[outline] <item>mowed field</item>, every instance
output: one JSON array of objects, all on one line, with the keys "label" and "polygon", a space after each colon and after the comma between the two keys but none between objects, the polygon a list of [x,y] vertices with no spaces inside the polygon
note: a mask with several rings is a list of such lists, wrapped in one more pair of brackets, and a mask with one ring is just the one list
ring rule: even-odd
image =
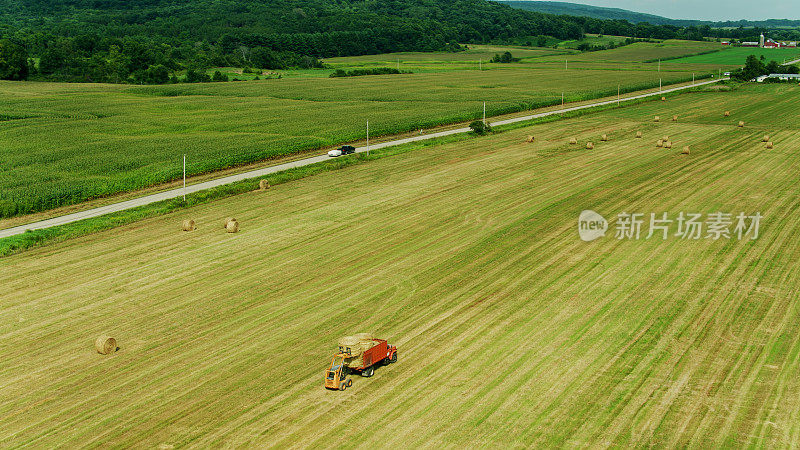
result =
[{"label": "mowed field", "polygon": [[[0,260],[0,387],[0,446],[71,447],[346,446],[531,446],[785,447],[800,442],[800,303],[800,241],[800,199],[796,187],[800,146],[797,86],[751,86],[730,92],[702,92],[422,149],[254,192]],[[763,214],[759,239],[614,239],[617,213],[719,212]],[[369,330],[399,346],[399,360],[340,393],[322,389],[323,372],[340,336]],[[595,210],[613,222],[606,237],[587,244],[577,238],[577,217],[583,209]],[[103,332],[117,337],[120,351],[108,357],[96,354],[92,341]],[[227,215],[240,219],[241,232],[227,235],[220,224]],[[200,224],[196,232],[180,232],[180,221],[191,216]],[[677,147],[668,151],[653,144],[667,134]],[[773,151],[759,142],[764,133],[772,134]],[[681,120],[653,123],[653,114]],[[679,156],[682,145],[691,145],[692,154]],[[565,144],[572,135],[581,141],[578,147]],[[534,144],[521,143],[528,134],[537,136]],[[596,143],[593,151],[582,148],[587,139]]]},{"label": "mowed field", "polygon": [[479,45],[468,45],[469,49],[461,52],[403,52],[384,54],[326,58],[323,63],[335,68],[347,68],[367,65],[371,67],[378,65],[384,65],[390,67],[396,67],[397,62],[401,62],[401,69],[410,65],[419,65],[435,63],[460,65],[464,63],[477,63],[481,61],[488,63],[496,54],[508,51],[518,58],[536,58],[551,55],[576,53],[573,50],[531,47]]},{"label": "mowed field", "polygon": [[591,45],[597,45],[622,44],[629,38],[625,36],[602,35],[592,34],[586,34],[584,38],[579,40],[572,40],[559,42],[558,45],[560,49],[577,49],[579,45],[585,43]]},{"label": "mowed field", "polygon": [[[571,61],[600,62],[639,62],[656,61],[660,59],[670,59],[713,51],[720,48],[720,44],[712,42],[672,40],[668,40],[661,42],[638,42],[611,50],[582,53],[578,55],[571,55],[567,58]],[[560,57],[553,56],[544,58],[542,60],[555,59]]]},{"label": "mowed field", "polygon": [[489,116],[560,103],[563,92],[567,101],[585,100],[615,94],[620,84],[624,91],[656,87],[660,76],[666,83],[691,80],[690,69],[660,74],[653,69],[624,71],[552,69],[509,65],[491,70],[341,78],[292,78],[195,85],[143,86],[0,82],[0,218],[44,210],[175,180],[182,175],[182,155],[187,154],[187,171],[190,176],[364,138],[368,119],[372,137],[479,118],[485,101]]},{"label": "mowed field", "polygon": [[495,55],[509,51],[515,58],[519,58],[525,63],[538,62],[540,58],[549,56],[560,55],[564,56],[578,54],[578,50],[519,46],[469,45],[469,49],[461,52],[404,52],[329,58],[324,60],[324,64],[330,69],[321,71],[327,75],[338,69],[350,70],[356,68],[395,68],[404,72],[423,73],[430,73],[471,70],[487,70],[512,67],[521,68],[519,62],[512,65],[490,62]]}]

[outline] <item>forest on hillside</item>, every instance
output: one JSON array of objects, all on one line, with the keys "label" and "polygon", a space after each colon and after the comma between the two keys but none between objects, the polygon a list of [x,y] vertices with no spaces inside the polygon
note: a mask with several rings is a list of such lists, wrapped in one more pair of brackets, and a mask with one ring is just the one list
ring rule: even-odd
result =
[{"label": "forest on hillside", "polygon": [[580,39],[586,32],[663,39],[674,38],[703,39],[697,28],[635,24],[620,20],[603,20],[580,17],[558,16],[514,9],[509,6],[483,0],[133,0],[0,0],[0,78],[125,83],[166,83],[175,80],[175,72],[188,70],[203,82],[206,68],[222,66],[255,67],[262,69],[311,68],[320,66],[319,58],[405,51],[459,51],[464,43],[498,42],[521,37],[551,36],[560,39]]}]

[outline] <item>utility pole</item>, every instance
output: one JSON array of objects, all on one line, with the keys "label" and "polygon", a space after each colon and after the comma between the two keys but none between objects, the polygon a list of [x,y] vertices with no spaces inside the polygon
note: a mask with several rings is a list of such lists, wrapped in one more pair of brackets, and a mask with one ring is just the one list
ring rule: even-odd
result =
[{"label": "utility pole", "polygon": [[660,77],[659,82],[659,92],[662,92],[662,80]]},{"label": "utility pole", "polygon": [[486,124],[486,103],[484,100],[483,105],[483,122],[485,126]]},{"label": "utility pole", "polygon": [[369,141],[369,123],[367,119],[366,126],[366,143],[367,155],[368,157],[370,152]]},{"label": "utility pole", "polygon": [[482,58],[480,58],[479,61],[479,71],[482,71]]},{"label": "utility pole", "polygon": [[186,156],[184,153],[183,158],[183,200],[185,203],[186,199]]},{"label": "utility pole", "polygon": [[620,99],[621,89],[621,85],[618,84],[618,107],[620,104]]},{"label": "utility pole", "polygon": [[563,107],[565,103],[565,99],[563,91],[562,93],[561,99],[562,101],[562,107]]},{"label": "utility pole", "polygon": [[568,70],[568,61],[565,57],[565,70]]},{"label": "utility pole", "polygon": [[696,84],[695,83],[695,75],[693,72],[693,76],[692,85]]}]

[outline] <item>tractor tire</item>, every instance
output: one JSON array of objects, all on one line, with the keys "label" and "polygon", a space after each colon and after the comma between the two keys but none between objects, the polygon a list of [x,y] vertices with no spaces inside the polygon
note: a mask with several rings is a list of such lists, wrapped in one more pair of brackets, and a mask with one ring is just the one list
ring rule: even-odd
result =
[{"label": "tractor tire", "polygon": [[392,355],[390,359],[389,358],[389,363],[393,363],[397,362],[397,357],[398,359],[397,352],[396,350]]},{"label": "tractor tire", "polygon": [[370,366],[362,371],[361,374],[364,377],[369,377],[373,376],[374,372],[374,366]]},{"label": "tractor tire", "polygon": [[347,382],[342,382],[340,386],[340,390],[344,391],[348,387]]},{"label": "tractor tire", "polygon": [[347,383],[347,387],[351,387],[353,382],[352,379],[348,379],[346,385]]}]

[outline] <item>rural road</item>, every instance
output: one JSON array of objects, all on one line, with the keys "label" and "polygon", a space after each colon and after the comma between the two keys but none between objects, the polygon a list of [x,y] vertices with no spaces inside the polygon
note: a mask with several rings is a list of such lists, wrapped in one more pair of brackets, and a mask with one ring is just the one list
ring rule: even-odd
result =
[{"label": "rural road", "polygon": [[[241,173],[191,185],[181,188],[174,189],[129,200],[86,210],[28,224],[0,230],[0,239],[21,234],[28,230],[44,229],[104,215],[179,197],[185,194],[189,194],[247,179],[256,178],[282,171],[328,160],[331,158],[324,154],[273,166]],[[600,106],[615,104],[619,101],[617,99],[571,107],[493,122],[492,125],[505,125]],[[471,128],[466,127],[384,142],[368,146],[370,150],[374,150],[429,139],[470,132]],[[723,79],[717,79],[684,86],[663,89],[659,92],[646,93],[628,97],[621,98],[619,102],[625,102],[682,90],[698,86],[715,83]],[[358,147],[355,152],[367,152],[367,147]]]}]

